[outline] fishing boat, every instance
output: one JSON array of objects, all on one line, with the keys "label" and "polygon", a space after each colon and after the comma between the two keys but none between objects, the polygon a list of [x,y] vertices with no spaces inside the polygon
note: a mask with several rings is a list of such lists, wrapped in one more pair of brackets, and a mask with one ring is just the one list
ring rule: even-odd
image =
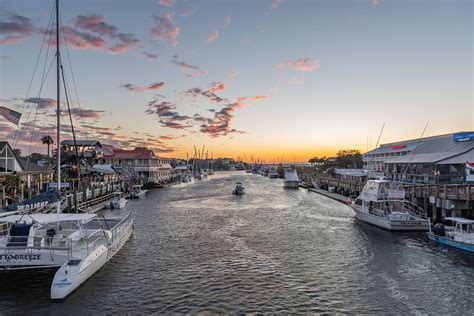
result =
[{"label": "fishing boat", "polygon": [[429,225],[429,232],[427,233],[430,240],[434,242],[470,252],[474,252],[474,220],[467,219],[459,217],[446,217],[445,220],[451,221],[455,226],[447,227],[440,223],[434,225],[433,229]]},{"label": "fishing boat", "polygon": [[105,205],[105,208],[114,209],[121,209],[125,208],[127,201],[127,199],[123,198],[123,193],[119,191],[115,191],[117,192],[114,192],[114,197],[112,201],[110,201],[110,203]]},{"label": "fishing boat", "polygon": [[299,188],[300,180],[297,174],[297,172],[294,168],[290,168],[285,170],[284,183],[284,187],[287,188]]},{"label": "fishing boat", "polygon": [[9,270],[47,268],[59,268],[55,274],[51,287],[51,299],[63,299],[83,283],[96,272],[109,260],[115,255],[130,237],[133,231],[133,221],[129,212],[125,217],[101,219],[95,214],[79,214],[51,213],[53,214],[43,214],[13,215],[0,217],[0,223],[8,227],[6,233],[0,237],[0,269]]},{"label": "fishing boat", "polygon": [[238,182],[237,181],[236,186],[232,193],[234,195],[240,195],[244,194],[245,190],[245,189],[242,184],[243,183]]},{"label": "fishing boat", "polygon": [[142,185],[133,185],[129,197],[131,199],[139,199],[145,196],[145,195],[148,191],[149,190],[144,190],[142,189]]},{"label": "fishing boat", "polygon": [[361,193],[355,200],[349,199],[347,203],[350,205],[356,214],[357,219],[390,231],[424,231],[428,230],[429,223],[422,209],[405,199],[405,192],[400,185],[388,180],[368,180]]}]

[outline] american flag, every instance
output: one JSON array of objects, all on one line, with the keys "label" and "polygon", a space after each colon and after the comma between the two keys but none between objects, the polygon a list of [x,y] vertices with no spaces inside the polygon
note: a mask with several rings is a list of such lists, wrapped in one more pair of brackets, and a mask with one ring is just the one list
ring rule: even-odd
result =
[{"label": "american flag", "polygon": [[0,115],[2,116],[12,123],[18,126],[21,115],[21,113],[15,111],[2,106],[0,106]]}]

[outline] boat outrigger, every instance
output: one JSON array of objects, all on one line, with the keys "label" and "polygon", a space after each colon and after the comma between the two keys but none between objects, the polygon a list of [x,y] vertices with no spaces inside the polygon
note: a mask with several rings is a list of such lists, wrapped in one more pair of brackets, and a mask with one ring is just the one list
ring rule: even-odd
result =
[{"label": "boat outrigger", "polygon": [[394,182],[386,180],[368,180],[361,193],[355,200],[349,200],[348,203],[355,212],[358,219],[373,225],[392,231],[427,231],[429,224],[422,209],[405,199],[405,191]]},{"label": "boat outrigger", "polygon": [[440,244],[449,246],[470,252],[474,252],[474,220],[467,219],[459,217],[446,217],[445,220],[451,221],[455,225],[452,227],[447,227],[440,223],[434,225],[433,229],[430,228],[428,234],[429,239]]},{"label": "boat outrigger", "polygon": [[72,292],[96,272],[109,260],[114,256],[131,236],[133,229],[133,220],[129,212],[124,218],[100,218],[95,214],[76,214],[55,213],[49,214],[13,215],[0,218],[0,222],[8,228],[0,238],[0,269],[9,270],[47,268],[59,268],[54,277],[51,288],[51,299],[63,299]]}]

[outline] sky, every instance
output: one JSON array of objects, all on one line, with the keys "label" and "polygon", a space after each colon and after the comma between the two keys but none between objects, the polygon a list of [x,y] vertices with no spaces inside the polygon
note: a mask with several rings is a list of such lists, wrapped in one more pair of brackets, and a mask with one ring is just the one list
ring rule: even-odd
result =
[{"label": "sky", "polygon": [[[383,125],[380,144],[420,137],[427,124],[423,137],[474,129],[473,88],[473,2],[469,0],[258,0],[200,0],[103,0],[85,1],[61,0],[60,5],[61,53],[74,128],[79,139],[95,139],[119,147],[148,146],[161,156],[183,158],[194,155],[194,146],[205,149],[214,157],[258,157],[267,161],[303,162],[314,156],[331,156],[341,149],[358,149],[364,152],[375,146]],[[0,138],[22,149],[23,154],[47,151],[40,141],[45,134],[55,137],[56,71],[53,61],[55,40],[50,31],[54,0],[0,0],[0,105],[22,113],[20,128],[0,118]],[[71,129],[64,94],[62,90],[62,129],[64,138],[70,138]]]}]

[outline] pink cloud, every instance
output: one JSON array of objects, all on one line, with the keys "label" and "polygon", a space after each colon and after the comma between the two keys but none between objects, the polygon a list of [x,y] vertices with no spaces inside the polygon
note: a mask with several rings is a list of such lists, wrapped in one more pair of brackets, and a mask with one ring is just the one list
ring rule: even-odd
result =
[{"label": "pink cloud", "polygon": [[173,0],[159,0],[158,3],[159,4],[164,6],[171,7],[173,6],[174,2]]},{"label": "pink cloud", "polygon": [[208,44],[213,42],[218,39],[219,35],[219,33],[217,29],[215,30],[213,30],[208,36],[206,40],[206,44],[207,42]]},{"label": "pink cloud", "polygon": [[207,91],[210,93],[214,93],[220,91],[221,91],[227,88],[227,85],[225,83],[221,82],[211,82],[212,88]]},{"label": "pink cloud", "polygon": [[172,17],[172,13],[166,13],[161,17],[154,16],[154,25],[151,30],[150,33],[152,36],[157,37],[162,40],[166,40],[170,42],[170,43],[174,48],[177,44],[177,38],[180,31],[180,28],[173,22]]},{"label": "pink cloud", "polygon": [[309,58],[302,58],[295,60],[291,60],[285,61],[277,65],[276,68],[282,70],[290,70],[302,72],[311,72],[320,68],[320,61],[318,60],[313,60]]},{"label": "pink cloud", "polygon": [[26,17],[14,14],[0,20],[0,44],[12,44],[20,42],[29,37],[34,33],[35,29],[30,19]]},{"label": "pink cloud", "polygon": [[232,21],[231,17],[229,16],[225,16],[224,19],[224,25],[230,25]]},{"label": "pink cloud", "polygon": [[179,61],[177,56],[179,55],[175,54],[171,62],[179,68],[189,77],[194,77],[198,75],[203,75],[207,74],[207,71],[199,68],[199,67],[192,65],[189,64],[183,61]]},{"label": "pink cloud", "polygon": [[57,103],[58,102],[54,99],[48,98],[28,98],[23,101],[27,103],[32,103],[37,105],[39,109],[43,109],[41,110],[47,109],[52,107],[56,107]]},{"label": "pink cloud", "polygon": [[376,6],[380,4],[380,0],[372,0],[373,7],[374,6]]},{"label": "pink cloud", "polygon": [[188,8],[181,11],[180,16],[185,18],[188,17],[189,17],[195,14],[197,10],[195,9]]},{"label": "pink cloud", "polygon": [[230,78],[233,78],[238,76],[239,74],[240,76],[240,71],[235,71],[231,73],[227,76]]}]

